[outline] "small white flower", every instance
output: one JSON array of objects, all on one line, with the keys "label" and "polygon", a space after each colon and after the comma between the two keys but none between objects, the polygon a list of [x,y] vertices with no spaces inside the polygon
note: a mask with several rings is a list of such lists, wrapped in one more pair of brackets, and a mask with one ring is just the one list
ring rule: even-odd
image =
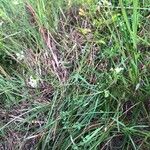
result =
[{"label": "small white flower", "polygon": [[104,92],[105,98],[109,97],[110,93],[109,90],[104,90]]},{"label": "small white flower", "polygon": [[105,133],[106,132],[108,128],[106,126],[104,129]]},{"label": "small white flower", "polygon": [[108,0],[101,0],[97,3],[100,5],[112,6],[112,3],[107,1]]},{"label": "small white flower", "polygon": [[16,53],[17,59],[18,60],[20,61],[24,59],[25,58],[24,53],[23,51]]},{"label": "small white flower", "polygon": [[139,82],[136,86],[135,90],[136,92],[139,88],[140,87],[140,83]]},{"label": "small white flower", "polygon": [[32,87],[35,88],[38,86],[38,79],[33,78],[33,76],[30,76],[28,84]]},{"label": "small white flower", "polygon": [[117,67],[115,68],[111,68],[110,71],[114,71],[117,75],[118,74],[125,69],[121,67]]},{"label": "small white flower", "polygon": [[0,23],[0,28],[2,26],[4,22],[2,20]]},{"label": "small white flower", "polygon": [[112,69],[111,67],[110,71],[114,71],[113,67]]},{"label": "small white flower", "polygon": [[124,70],[125,69],[121,67],[117,67],[114,69],[117,74]]},{"label": "small white flower", "polygon": [[15,5],[18,5],[19,4],[19,0],[14,0],[11,2]]}]

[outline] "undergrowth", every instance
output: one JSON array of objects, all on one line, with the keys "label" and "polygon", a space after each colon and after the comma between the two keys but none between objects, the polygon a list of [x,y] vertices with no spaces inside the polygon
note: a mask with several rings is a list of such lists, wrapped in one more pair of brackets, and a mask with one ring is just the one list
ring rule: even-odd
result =
[{"label": "undergrowth", "polygon": [[105,149],[116,150],[126,149],[141,150],[150,149],[150,54],[150,13],[150,4],[149,0],[100,0],[68,0],[64,1],[60,0],[55,1],[49,0],[30,0],[26,1],[22,0],[1,0],[0,5],[0,97],[0,149],[20,149],[24,150],[35,149],[51,150],[58,149],[65,150],[69,149],[80,150],[86,149],[91,150],[96,149],[107,150]]}]

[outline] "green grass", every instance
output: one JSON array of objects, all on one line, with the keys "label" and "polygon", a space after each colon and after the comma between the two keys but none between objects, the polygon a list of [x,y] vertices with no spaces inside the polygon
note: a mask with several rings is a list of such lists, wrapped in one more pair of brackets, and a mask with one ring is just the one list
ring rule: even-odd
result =
[{"label": "green grass", "polygon": [[107,149],[116,150],[125,149],[141,150],[150,149],[150,60],[149,62],[150,54],[150,14],[150,0],[112,0],[111,2],[106,0],[101,1],[95,0],[66,0],[65,2],[61,0],[54,1],[38,0],[39,1],[31,0],[26,1],[22,0],[1,0],[0,5],[0,100],[0,149],[27,149],[52,150],[58,149],[64,150],[71,149],[75,150],[86,149],[90,150]]}]

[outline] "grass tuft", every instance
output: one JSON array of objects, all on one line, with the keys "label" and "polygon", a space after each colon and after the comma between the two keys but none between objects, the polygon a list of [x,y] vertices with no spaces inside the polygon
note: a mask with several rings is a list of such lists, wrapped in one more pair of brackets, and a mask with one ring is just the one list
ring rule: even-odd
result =
[{"label": "grass tuft", "polygon": [[124,149],[150,149],[150,131],[150,74],[150,62],[149,64],[150,52],[149,31],[150,21],[149,8],[150,4],[148,0],[141,1],[137,0],[132,1],[126,0],[113,1],[103,0],[99,1],[95,0],[68,0],[64,1],[60,0],[55,1],[37,0],[39,1],[31,0],[26,1],[20,0],[1,0],[0,7],[0,97],[0,149],[57,149],[65,150],[70,149],[76,150],[83,149],[95,150],[100,149],[104,150],[107,149],[115,150]]}]

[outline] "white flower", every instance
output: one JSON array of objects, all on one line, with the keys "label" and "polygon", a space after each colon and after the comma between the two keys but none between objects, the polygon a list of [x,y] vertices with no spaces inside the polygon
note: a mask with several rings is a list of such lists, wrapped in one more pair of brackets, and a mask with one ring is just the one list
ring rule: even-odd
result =
[{"label": "white flower", "polygon": [[125,69],[121,67],[117,67],[113,69],[112,67],[110,70],[110,71],[114,71],[117,75],[118,74]]},{"label": "white flower", "polygon": [[25,58],[24,53],[23,51],[16,53],[17,59],[18,60],[20,61],[24,59]]},{"label": "white flower", "polygon": [[2,20],[0,23],[0,28],[2,26],[4,22]]},{"label": "white flower", "polygon": [[30,76],[28,84],[32,87],[35,88],[38,86],[38,79],[34,78],[32,77],[34,76]]},{"label": "white flower", "polygon": [[18,5],[19,4],[19,0],[14,0],[11,2],[15,5]]},{"label": "white flower", "polygon": [[106,126],[104,129],[105,133],[106,132],[108,128]]},{"label": "white flower", "polygon": [[107,1],[108,0],[101,0],[97,3],[100,5],[112,6],[112,3]]},{"label": "white flower", "polygon": [[117,67],[114,69],[117,74],[124,70],[125,69],[121,67]]},{"label": "white flower", "polygon": [[110,93],[109,90],[104,90],[104,92],[105,98],[109,97]]},{"label": "white flower", "polygon": [[111,67],[110,71],[114,71],[113,67],[112,69]]},{"label": "white flower", "polygon": [[140,84],[139,82],[136,86],[135,91],[136,91],[140,88]]}]

